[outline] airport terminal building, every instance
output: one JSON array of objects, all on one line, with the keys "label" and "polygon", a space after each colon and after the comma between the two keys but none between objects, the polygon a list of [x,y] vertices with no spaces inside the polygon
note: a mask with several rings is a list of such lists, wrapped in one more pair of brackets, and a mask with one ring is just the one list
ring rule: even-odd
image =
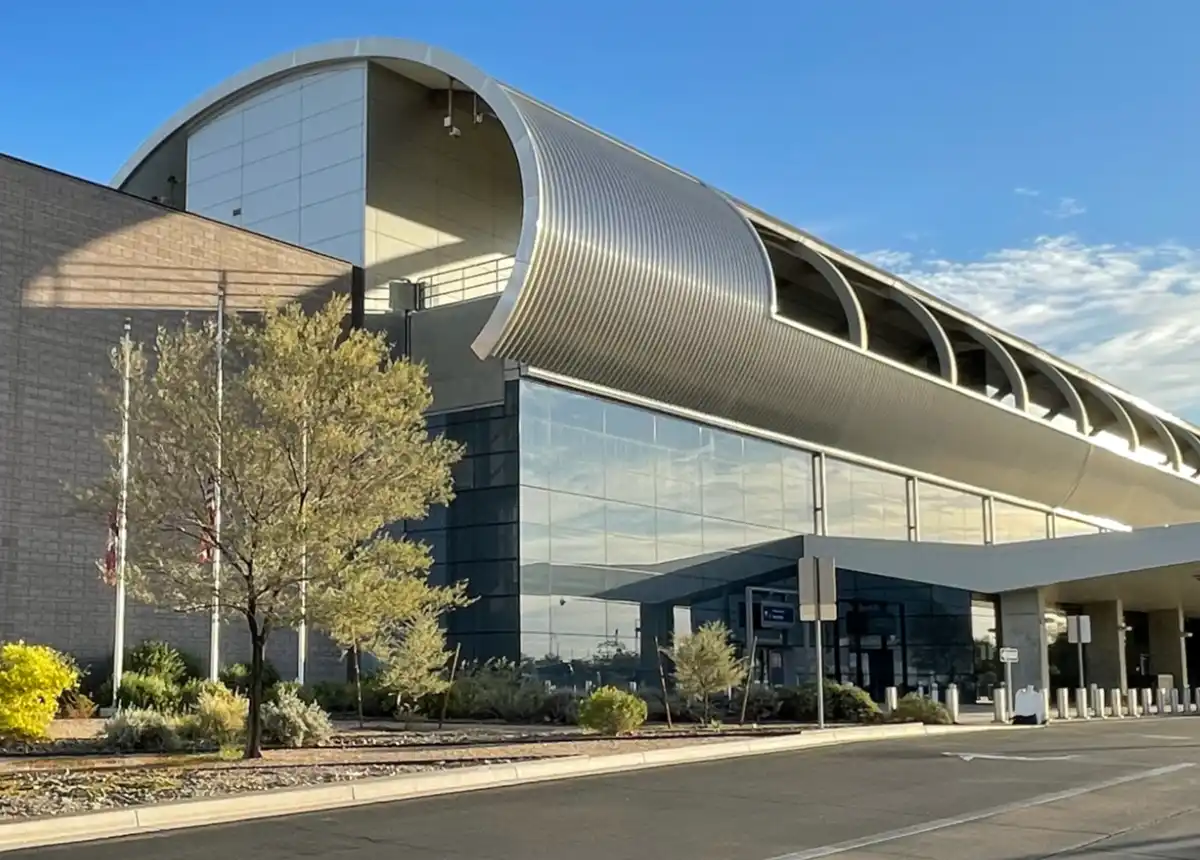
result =
[{"label": "airport terminal building", "polygon": [[430,426],[467,444],[454,502],[410,529],[433,546],[438,578],[467,579],[478,601],[453,616],[450,631],[469,657],[524,657],[549,679],[643,677],[670,636],[711,618],[726,621],[744,648],[754,643],[757,675],[780,684],[812,677],[812,627],[791,614],[801,556],[833,557],[838,569],[838,619],[823,631],[828,672],[882,696],[883,687],[956,683],[982,696],[997,679],[996,645],[1018,647],[1017,682],[1045,688],[1078,683],[1074,653],[1062,642],[1063,617],[1083,613],[1093,620],[1086,679],[1111,689],[1160,674],[1186,685],[1190,618],[1200,612],[1200,516],[1200,429],[1029,343],[497,81],[455,56],[411,41],[380,38],[325,44],[268,60],[206,93],[163,125],[114,177],[114,188],[354,264],[360,324],[389,332],[400,351],[428,364],[435,400]]}]

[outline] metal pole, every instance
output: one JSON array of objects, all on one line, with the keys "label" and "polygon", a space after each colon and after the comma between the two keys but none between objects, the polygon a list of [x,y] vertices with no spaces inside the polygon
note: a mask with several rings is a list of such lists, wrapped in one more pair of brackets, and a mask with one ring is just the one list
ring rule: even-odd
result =
[{"label": "metal pole", "polygon": [[1011,717],[1014,712],[1014,706],[1015,702],[1014,698],[1012,674],[1012,662],[1005,662],[1005,693],[1007,713]]},{"label": "metal pole", "polygon": [[223,446],[223,362],[226,297],[225,284],[223,278],[218,286],[218,300],[216,330],[216,409],[217,431],[216,466],[213,478],[213,497],[214,511],[213,516],[212,601],[210,621],[209,679],[214,681],[218,680],[220,668],[220,629],[221,553],[222,485],[221,479]]},{"label": "metal pole", "polygon": [[125,318],[121,343],[122,363],[122,405],[120,459],[120,479],[118,509],[118,535],[114,633],[114,650],[112,684],[112,703],[114,708],[118,706],[119,689],[123,673],[123,661],[125,642],[127,539],[130,436],[130,420],[132,357],[131,321]]},{"label": "metal pole", "polygon": [[822,623],[820,619],[820,606],[818,602],[818,620],[814,622],[815,630],[816,663],[817,675],[817,701],[818,727],[824,730],[825,724],[824,682],[823,671],[823,650]]},{"label": "metal pole", "polygon": [[[301,579],[299,588],[300,592],[301,619],[297,632],[298,637],[297,664],[297,682],[302,685],[305,683],[307,650],[307,586],[308,564],[306,536],[306,529],[304,529],[304,540],[301,546]],[[309,432],[306,418],[301,441],[301,472],[303,503],[307,503],[308,438]],[[305,517],[305,509],[301,508],[302,522]]]},{"label": "metal pole", "polygon": [[1085,673],[1084,648],[1082,641],[1077,644],[1077,654],[1079,678],[1079,688],[1086,688]]}]

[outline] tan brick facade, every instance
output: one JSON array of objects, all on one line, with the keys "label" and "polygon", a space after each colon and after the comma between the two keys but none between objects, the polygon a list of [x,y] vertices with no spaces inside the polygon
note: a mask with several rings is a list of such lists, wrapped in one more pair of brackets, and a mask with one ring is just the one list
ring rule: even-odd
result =
[{"label": "tan brick facade", "polygon": [[[104,551],[106,524],[76,510],[69,488],[95,482],[110,465],[99,438],[117,418],[98,396],[98,376],[108,372],[110,350],[117,344],[125,318],[131,318],[135,341],[150,342],[158,325],[214,311],[219,282],[225,282],[231,308],[260,308],[273,298],[312,296],[350,290],[355,271],[350,264],[0,155],[0,641],[21,638],[62,647],[101,672],[112,651],[114,593],[99,580],[94,563]],[[171,616],[131,603],[127,623],[127,642],[166,637],[203,658],[207,653],[207,619]],[[287,678],[295,672],[295,637],[284,631],[269,647],[269,656]],[[338,673],[336,651],[312,642],[310,678]],[[229,629],[222,649],[227,661],[244,659],[244,627]]]}]

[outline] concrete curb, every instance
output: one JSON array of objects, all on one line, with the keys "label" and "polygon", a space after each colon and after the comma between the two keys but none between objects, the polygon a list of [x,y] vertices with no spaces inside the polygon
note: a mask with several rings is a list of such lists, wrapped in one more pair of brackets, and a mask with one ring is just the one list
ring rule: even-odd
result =
[{"label": "concrete curb", "polygon": [[638,752],[550,759],[503,765],[468,767],[452,770],[203,799],[0,824],[0,852],[152,833],[197,826],[218,824],[524,784],[582,776],[606,774],[867,741],[927,737],[992,730],[1023,728],[1001,725],[930,726],[907,724],[899,725],[813,730],[791,735],[723,741]]}]

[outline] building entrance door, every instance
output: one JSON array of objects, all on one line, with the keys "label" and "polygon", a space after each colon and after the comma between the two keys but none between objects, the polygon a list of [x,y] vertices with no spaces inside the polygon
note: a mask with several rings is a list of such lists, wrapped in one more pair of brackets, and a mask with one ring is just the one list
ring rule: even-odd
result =
[{"label": "building entrance door", "polygon": [[860,651],[860,664],[862,668],[862,686],[875,702],[884,702],[886,687],[895,686],[895,671],[893,649],[889,648],[879,648]]}]

